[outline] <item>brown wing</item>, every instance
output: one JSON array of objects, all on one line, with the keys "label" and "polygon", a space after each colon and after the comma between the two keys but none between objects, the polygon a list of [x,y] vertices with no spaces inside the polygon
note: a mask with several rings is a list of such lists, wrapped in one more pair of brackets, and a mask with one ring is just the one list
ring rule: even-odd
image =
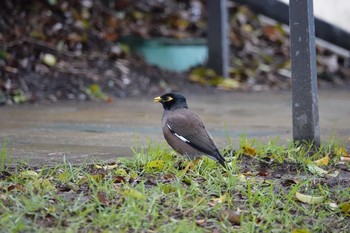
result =
[{"label": "brown wing", "polygon": [[211,156],[218,160],[217,155],[218,151],[213,140],[207,131],[201,119],[194,113],[187,109],[180,109],[172,112],[168,112],[166,119],[164,123],[164,126],[169,128],[170,131],[178,137],[178,139],[188,144],[197,150],[203,153]]}]

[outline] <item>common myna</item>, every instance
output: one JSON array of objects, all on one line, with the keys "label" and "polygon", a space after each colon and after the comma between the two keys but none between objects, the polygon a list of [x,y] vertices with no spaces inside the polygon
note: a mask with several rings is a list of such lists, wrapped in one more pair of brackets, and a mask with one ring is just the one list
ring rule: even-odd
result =
[{"label": "common myna", "polygon": [[191,159],[195,159],[204,154],[217,161],[223,166],[226,167],[225,160],[222,156],[217,148],[213,139],[205,127],[201,119],[196,114],[189,110],[184,96],[176,93],[168,93],[161,96],[154,98],[154,102],[158,102],[162,104],[164,109],[162,120],[162,129],[164,137],[168,144],[176,151],[180,154],[189,156]]}]

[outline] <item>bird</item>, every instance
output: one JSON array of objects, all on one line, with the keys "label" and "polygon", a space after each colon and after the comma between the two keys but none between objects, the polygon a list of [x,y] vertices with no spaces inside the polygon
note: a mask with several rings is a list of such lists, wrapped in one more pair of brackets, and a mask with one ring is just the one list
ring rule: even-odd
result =
[{"label": "bird", "polygon": [[200,117],[189,109],[185,97],[178,93],[168,93],[154,98],[154,102],[158,102],[162,104],[164,111],[161,119],[163,135],[168,144],[179,154],[187,156],[191,159],[197,160],[199,158],[203,155],[207,155],[212,159],[220,163],[226,169],[226,164],[225,160],[219,151],[214,140],[210,134],[206,129],[203,122]]}]

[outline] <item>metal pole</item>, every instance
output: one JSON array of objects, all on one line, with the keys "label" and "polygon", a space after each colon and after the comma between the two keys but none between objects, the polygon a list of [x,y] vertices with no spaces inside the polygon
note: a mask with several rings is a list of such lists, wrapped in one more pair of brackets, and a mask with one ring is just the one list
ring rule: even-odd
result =
[{"label": "metal pole", "polygon": [[229,52],[228,29],[229,31],[227,8],[227,0],[207,0],[207,28],[208,33],[207,37],[208,45],[208,61],[207,66],[216,71],[220,75],[227,77],[229,76]]},{"label": "metal pole", "polygon": [[291,50],[292,88],[292,101],[293,123],[293,137],[294,141],[311,142],[317,147],[320,143],[320,134],[318,108],[318,94],[317,81],[316,62],[315,39],[315,34],[313,8],[313,0],[290,0],[289,5],[290,28],[291,38]]}]

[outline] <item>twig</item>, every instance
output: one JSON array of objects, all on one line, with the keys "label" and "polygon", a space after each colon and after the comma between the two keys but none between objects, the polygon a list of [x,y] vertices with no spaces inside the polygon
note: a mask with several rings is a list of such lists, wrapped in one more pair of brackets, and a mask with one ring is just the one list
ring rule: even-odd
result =
[{"label": "twig", "polygon": [[60,50],[58,49],[54,46],[44,41],[35,39],[30,37],[25,37],[18,40],[16,40],[6,43],[4,43],[4,48],[7,48],[17,46],[23,44],[24,42],[32,44],[36,46],[44,47],[45,48],[53,51],[56,53],[71,57],[79,57],[83,55],[77,55],[73,53],[66,50]]},{"label": "twig", "polygon": [[90,71],[86,71],[79,69],[68,67],[63,68],[61,67],[56,67],[55,70],[61,73],[71,75],[77,76],[81,76],[85,77],[89,79],[95,80],[99,79],[99,75],[96,73]]}]

